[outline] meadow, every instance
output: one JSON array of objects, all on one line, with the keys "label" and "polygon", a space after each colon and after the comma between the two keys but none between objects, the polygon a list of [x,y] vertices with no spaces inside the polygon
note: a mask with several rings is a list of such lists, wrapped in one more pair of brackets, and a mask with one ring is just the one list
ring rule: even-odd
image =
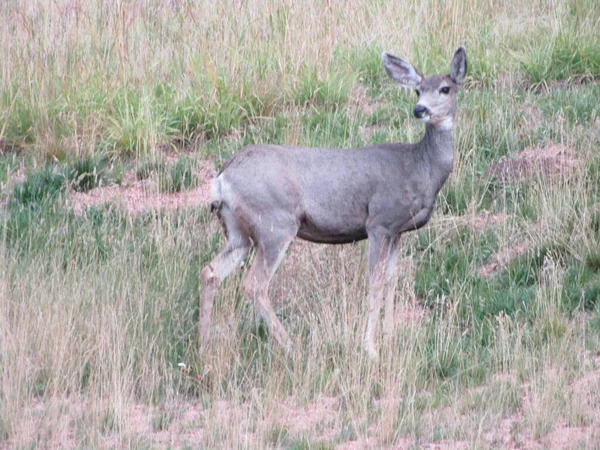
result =
[{"label": "meadow", "polygon": [[[358,0],[352,2],[271,0],[212,2],[201,0],[4,0],[0,12],[0,449],[74,448],[193,449],[280,448],[284,449],[443,448],[600,448],[600,3],[595,0],[518,1]],[[218,168],[241,147],[254,143],[346,147],[419,140],[424,126],[411,118],[416,94],[399,89],[386,75],[379,56],[385,50],[409,60],[425,74],[445,73],[458,45],[466,45],[470,72],[459,97],[455,133],[455,169],[441,192],[433,218],[426,228],[402,237],[395,332],[388,342],[380,341],[381,359],[373,363],[361,349],[367,309],[366,248],[364,242],[340,247],[294,242],[271,286],[271,298],[297,349],[287,357],[244,299],[239,286],[244,270],[226,280],[217,296],[214,315],[216,341],[211,355],[199,355],[197,330],[200,270],[223,245],[218,223],[206,206],[191,205],[173,210],[151,209],[134,214],[113,201],[73,210],[73,196],[147,179],[161,196],[185,191],[206,183],[200,167]]]}]

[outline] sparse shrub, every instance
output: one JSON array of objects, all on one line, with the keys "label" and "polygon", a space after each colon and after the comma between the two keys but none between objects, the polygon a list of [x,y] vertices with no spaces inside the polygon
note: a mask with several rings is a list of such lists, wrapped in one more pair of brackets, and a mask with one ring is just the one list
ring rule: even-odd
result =
[{"label": "sparse shrub", "polygon": [[527,252],[522,256],[509,262],[506,269],[505,276],[507,277],[506,284],[510,284],[519,287],[527,287],[532,286],[537,283],[540,277],[540,270],[543,264],[547,251],[544,249],[536,249]]},{"label": "sparse shrub", "polygon": [[598,255],[594,253],[587,256],[584,264],[573,260],[570,265],[562,280],[562,286],[563,304],[568,311],[573,311],[577,309],[591,310],[597,305],[600,298],[600,273],[597,271],[600,269]]},{"label": "sparse shrub", "polygon": [[168,429],[176,418],[175,415],[172,411],[162,410],[156,414],[152,419],[152,429],[155,431],[163,431]]},{"label": "sparse shrub", "polygon": [[473,180],[472,177],[467,175],[460,180],[453,180],[444,187],[440,193],[439,205],[443,214],[450,214],[459,215],[464,214],[471,205],[475,204],[477,210],[490,210],[493,188],[493,181],[485,181]]},{"label": "sparse shrub", "polygon": [[460,357],[463,353],[463,341],[457,331],[449,326],[433,321],[428,329],[427,340],[423,349],[424,363],[424,368],[426,376],[431,379],[443,379],[450,378],[456,375],[460,368]]},{"label": "sparse shrub", "polygon": [[495,235],[491,233],[482,234],[478,236],[465,227],[453,230],[448,239],[444,241],[434,233],[425,231],[420,233],[417,245],[425,250],[424,254],[418,265],[415,280],[415,294],[424,299],[427,305],[436,306],[438,299],[449,296],[453,297],[459,293],[455,289],[464,289],[465,284],[479,283],[478,279],[472,276],[472,269],[488,258],[497,246]]},{"label": "sparse shrub", "polygon": [[586,266],[590,268],[592,271],[597,272],[595,273],[600,272],[600,251],[596,250],[595,251],[591,251],[587,254],[585,258],[585,262]]},{"label": "sparse shrub", "polygon": [[331,112],[323,112],[317,111],[302,118],[303,141],[312,146],[342,147],[351,145],[352,140],[357,138],[357,125],[348,116],[347,112],[343,109]]},{"label": "sparse shrub", "polygon": [[376,46],[369,46],[350,50],[347,58],[350,64],[358,69],[359,78],[362,84],[368,88],[370,92],[375,93],[381,90],[382,85],[386,79],[386,75],[381,69],[381,56],[383,48]]},{"label": "sparse shrub", "polygon": [[[18,166],[18,162],[14,155],[11,156],[3,157],[0,156],[0,187],[1,186],[6,183],[11,175],[16,169]],[[2,150],[1,145],[2,147],[2,143],[0,140],[0,155]]]},{"label": "sparse shrub", "polygon": [[596,238],[600,240],[600,209],[594,211],[591,218],[590,225],[591,230]]},{"label": "sparse shrub", "polygon": [[203,111],[201,106],[203,102],[203,98],[195,98],[192,94],[187,94],[182,101],[176,103],[174,110],[167,124],[169,128],[178,132],[184,142],[192,139],[197,134],[203,132],[205,120]]},{"label": "sparse shrub", "polygon": [[[23,98],[9,98],[16,94],[12,94],[3,99],[8,111],[8,105],[13,104],[13,108],[12,113],[6,117],[6,121],[0,129],[1,147],[12,151],[19,150],[34,142],[36,138],[34,128],[35,123],[38,120],[37,113],[31,106],[26,104]],[[0,112],[0,120],[5,119],[2,112]]]}]

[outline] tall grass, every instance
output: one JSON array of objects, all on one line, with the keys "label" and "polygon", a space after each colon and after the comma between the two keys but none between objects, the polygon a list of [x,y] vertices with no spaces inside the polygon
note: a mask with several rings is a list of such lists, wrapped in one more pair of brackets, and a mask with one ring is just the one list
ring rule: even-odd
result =
[{"label": "tall grass", "polygon": [[33,148],[37,153],[55,156],[97,148],[135,155],[153,150],[160,142],[188,140],[196,136],[217,137],[243,128],[248,124],[306,102],[337,106],[346,102],[348,87],[356,78],[383,80],[377,57],[382,50],[395,51],[413,62],[426,72],[446,70],[448,54],[460,44],[468,45],[472,80],[492,84],[505,77],[525,78],[530,84],[599,74],[597,23],[598,7],[594,1],[558,2],[504,2],[498,5],[482,2],[377,2],[361,0],[350,5],[318,0],[306,2],[245,1],[240,3],[135,1],[118,3],[62,0],[53,2],[33,1],[3,2],[0,8],[3,25],[0,35],[2,128],[0,138],[6,148]]},{"label": "tall grass", "polygon": [[[109,2],[16,0],[0,3],[0,152],[1,183],[0,238],[0,448],[332,448],[345,445],[367,448],[459,445],[488,448],[535,445],[554,447],[555,430],[582,429],[572,445],[591,449],[598,437],[597,353],[600,345],[600,160],[598,156],[599,72],[598,2],[589,0],[546,2],[379,1],[361,0],[355,2],[250,0],[233,3],[178,0]],[[446,72],[451,53],[461,43],[468,47],[470,70],[466,89],[460,94],[456,134],[457,160],[430,227],[403,238],[395,334],[382,344],[381,362],[371,363],[360,349],[366,314],[365,244],[334,247],[294,243],[271,288],[271,298],[297,349],[286,358],[239,290],[244,268],[225,282],[215,302],[215,350],[203,358],[197,353],[199,271],[219,250],[222,237],[206,209],[132,216],[110,205],[90,207],[79,217],[68,208],[69,189],[88,190],[110,179],[106,162],[135,157],[140,179],[157,171],[165,193],[193,184],[192,161],[184,158],[168,173],[161,163],[161,148],[186,147],[220,162],[243,144],[264,142],[344,147],[418,138],[423,126],[409,120],[415,97],[388,83],[378,57],[385,49],[407,58],[425,73]],[[553,177],[537,176],[515,185],[489,175],[489,167],[527,147],[559,142],[572,150],[579,167]],[[518,245],[526,248],[487,277],[480,276],[481,268]],[[19,165],[27,165],[23,180],[10,185]],[[483,226],[472,224],[491,215],[498,219]]]}]

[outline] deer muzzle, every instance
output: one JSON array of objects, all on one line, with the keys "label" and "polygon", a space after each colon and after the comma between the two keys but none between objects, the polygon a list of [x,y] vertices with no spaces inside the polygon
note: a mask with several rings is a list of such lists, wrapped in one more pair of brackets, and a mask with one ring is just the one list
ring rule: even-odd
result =
[{"label": "deer muzzle", "polygon": [[425,119],[429,117],[430,115],[430,111],[425,106],[418,104],[415,107],[413,112],[414,116],[418,119]]}]

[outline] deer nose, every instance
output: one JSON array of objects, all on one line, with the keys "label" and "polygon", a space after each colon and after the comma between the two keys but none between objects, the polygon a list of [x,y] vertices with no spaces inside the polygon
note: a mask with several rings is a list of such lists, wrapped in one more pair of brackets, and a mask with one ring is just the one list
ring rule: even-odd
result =
[{"label": "deer nose", "polygon": [[414,109],[413,113],[416,118],[421,119],[428,115],[430,115],[428,110],[425,106],[417,104]]}]

